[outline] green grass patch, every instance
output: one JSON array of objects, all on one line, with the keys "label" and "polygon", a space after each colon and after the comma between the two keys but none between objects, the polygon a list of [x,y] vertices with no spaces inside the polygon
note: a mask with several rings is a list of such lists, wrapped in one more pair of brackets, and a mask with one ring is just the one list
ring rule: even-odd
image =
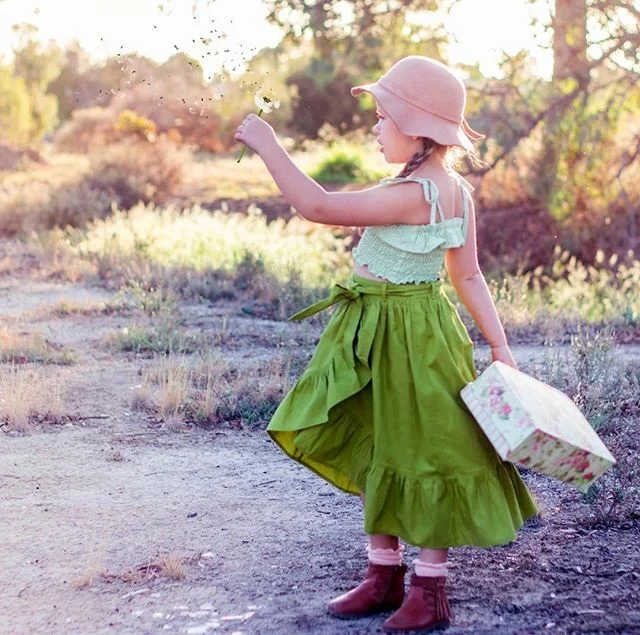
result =
[{"label": "green grass patch", "polygon": [[366,184],[378,181],[387,175],[379,171],[367,167],[363,151],[351,145],[343,143],[336,143],[321,157],[317,165],[312,168],[309,175],[317,181],[331,183],[349,183]]},{"label": "green grass patch", "polygon": [[106,338],[106,345],[111,351],[142,353],[191,353],[197,350],[200,339],[192,335],[185,334],[176,324],[168,322],[160,322],[153,325],[145,326],[134,324],[122,328]]}]

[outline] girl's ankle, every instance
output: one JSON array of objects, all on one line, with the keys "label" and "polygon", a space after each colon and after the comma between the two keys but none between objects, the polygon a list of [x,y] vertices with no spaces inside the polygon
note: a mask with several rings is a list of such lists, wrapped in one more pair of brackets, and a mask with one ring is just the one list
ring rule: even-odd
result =
[{"label": "girl's ankle", "polygon": [[399,544],[397,548],[372,548],[369,544],[367,548],[368,559],[370,563],[390,566],[401,565],[405,549],[404,545]]}]

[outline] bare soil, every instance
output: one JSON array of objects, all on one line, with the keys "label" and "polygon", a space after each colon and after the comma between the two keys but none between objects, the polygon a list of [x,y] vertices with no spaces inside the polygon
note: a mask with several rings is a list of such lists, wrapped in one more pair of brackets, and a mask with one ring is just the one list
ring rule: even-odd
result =
[{"label": "bare soil", "polygon": [[[151,414],[131,410],[130,394],[150,360],[140,356],[110,353],[103,345],[103,336],[130,323],[129,316],[117,314],[54,316],[46,310],[61,298],[90,303],[110,298],[104,290],[7,278],[0,280],[0,324],[26,332],[41,331],[53,343],[74,351],[77,364],[47,369],[65,378],[65,411],[76,417],[72,424],[34,427],[30,435],[0,433],[0,535],[2,539],[2,574],[0,578],[0,633],[211,633],[291,634],[380,633],[385,614],[352,621],[336,620],[325,612],[326,601],[358,584],[367,566],[360,499],[340,492],[286,456],[269,439],[262,428],[170,431]],[[591,529],[578,522],[588,507],[579,493],[551,479],[525,471],[524,477],[540,503],[542,517],[525,525],[517,542],[492,549],[459,548],[451,551],[450,597],[455,619],[449,633],[640,633],[640,530],[633,522]],[[243,344],[232,337],[220,338],[220,349],[238,361],[269,354],[282,344],[313,347],[314,331],[302,337],[298,325],[242,317],[233,305],[184,305],[187,327],[213,330],[222,314],[230,320],[230,332],[252,334]],[[512,347],[519,363],[541,355],[538,347]],[[640,358],[640,347],[626,347],[624,354]],[[407,547],[406,563],[417,556],[417,548]],[[482,359],[488,352],[480,345],[475,352]]]}]

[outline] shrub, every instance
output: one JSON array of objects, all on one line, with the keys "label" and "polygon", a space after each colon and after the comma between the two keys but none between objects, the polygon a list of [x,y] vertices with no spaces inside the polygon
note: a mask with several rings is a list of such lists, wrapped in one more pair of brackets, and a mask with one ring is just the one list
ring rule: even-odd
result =
[{"label": "shrub", "polygon": [[537,377],[559,389],[573,399],[618,462],[608,470],[582,496],[582,500],[586,505],[581,522],[588,525],[608,525],[623,524],[631,520],[640,518],[640,470],[637,459],[639,448],[637,429],[640,418],[640,408],[637,399],[640,389],[640,368],[636,362],[621,359],[616,350],[612,330],[598,332],[583,324],[571,339],[571,346],[567,351],[560,348],[550,349],[542,366],[534,371]]},{"label": "shrub", "polygon": [[133,134],[140,137],[145,140],[152,141],[156,138],[157,128],[155,123],[147,118],[138,114],[134,111],[130,110],[125,110],[121,112],[115,125],[117,131],[127,134]]},{"label": "shrub", "polygon": [[96,148],[103,148],[118,141],[123,135],[116,129],[117,115],[107,108],[99,107],[74,110],[71,119],[63,124],[54,135],[54,148],[60,152],[79,153],[87,153]]},{"label": "shrub", "polygon": [[83,181],[77,183],[65,185],[52,193],[46,203],[42,203],[37,213],[37,224],[39,228],[51,229],[57,227],[64,228],[68,226],[77,227],[83,227],[90,221],[96,219],[104,219],[112,211],[112,202],[109,195]]},{"label": "shrub", "polygon": [[92,166],[87,179],[88,186],[106,193],[123,209],[128,209],[140,202],[161,204],[166,203],[182,184],[185,176],[185,168],[190,155],[188,151],[178,147],[163,134],[152,143],[132,138],[125,139],[99,153],[92,155]]},{"label": "shrub", "polygon": [[335,143],[320,161],[319,165],[311,171],[310,176],[320,182],[335,183],[369,183],[378,179],[381,175],[366,169],[362,151],[343,143]]},{"label": "shrub", "polygon": [[159,80],[153,86],[138,85],[117,94],[108,107],[115,117],[121,117],[124,112],[135,112],[138,118],[144,118],[155,126],[159,135],[171,132],[172,139],[180,139],[183,143],[195,146],[200,149],[212,152],[223,152],[232,144],[236,143],[231,136],[223,134],[221,117],[212,108],[213,98],[208,90],[202,86],[194,85],[176,76],[169,79]]}]

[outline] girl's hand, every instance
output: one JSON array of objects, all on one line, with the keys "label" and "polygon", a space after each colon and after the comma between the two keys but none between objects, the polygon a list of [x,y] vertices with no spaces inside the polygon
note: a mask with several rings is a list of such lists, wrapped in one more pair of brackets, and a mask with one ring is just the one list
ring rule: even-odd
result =
[{"label": "girl's hand", "polygon": [[262,154],[267,147],[273,143],[277,143],[277,139],[274,131],[270,124],[269,124],[254,113],[250,113],[242,122],[234,135],[234,139],[243,143],[259,154]]},{"label": "girl's hand", "polygon": [[513,368],[518,369],[517,364],[510,350],[508,345],[501,345],[497,346],[492,346],[491,349],[492,358],[492,362],[496,361],[500,361]]}]

